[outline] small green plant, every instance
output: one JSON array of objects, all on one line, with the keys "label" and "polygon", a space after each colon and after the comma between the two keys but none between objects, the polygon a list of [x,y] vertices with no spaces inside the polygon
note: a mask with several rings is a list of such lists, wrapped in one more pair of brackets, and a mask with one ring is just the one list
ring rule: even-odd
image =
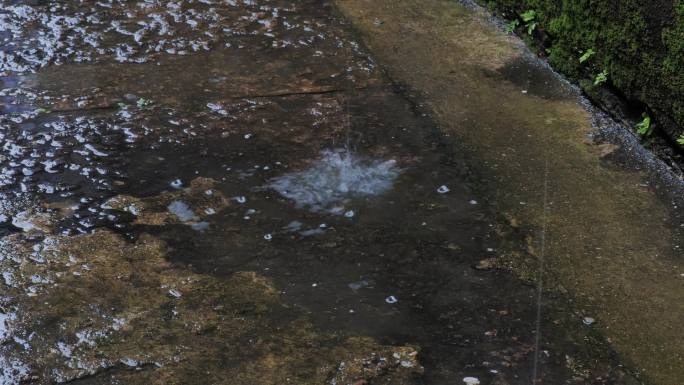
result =
[{"label": "small green plant", "polygon": [[521,18],[525,24],[528,34],[530,34],[531,35],[536,28],[537,27],[537,23],[536,19],[537,15],[536,11],[532,10],[528,10],[520,15]]},{"label": "small green plant", "polygon": [[597,86],[607,82],[608,78],[608,74],[607,70],[603,70],[602,72],[597,75],[596,76],[594,80],[594,86]]},{"label": "small green plant", "polygon": [[587,50],[580,56],[579,61],[581,63],[583,63],[590,59],[595,53],[595,51],[591,48]]},{"label": "small green plant", "polygon": [[536,11],[532,10],[528,10],[520,15],[521,19],[526,23],[533,21],[534,21],[537,15],[536,16]]},{"label": "small green plant", "polygon": [[684,145],[684,132],[683,135],[682,133],[678,139],[677,138],[677,143],[681,145]]},{"label": "small green plant", "polygon": [[516,28],[520,25],[520,21],[517,19],[515,19],[511,21],[506,25],[506,33],[510,34],[514,32]]},{"label": "small green plant", "polygon": [[653,132],[653,128],[651,118],[648,114],[644,113],[642,115],[642,121],[636,124],[637,133],[641,135],[642,136],[647,136],[645,137],[651,136]]}]

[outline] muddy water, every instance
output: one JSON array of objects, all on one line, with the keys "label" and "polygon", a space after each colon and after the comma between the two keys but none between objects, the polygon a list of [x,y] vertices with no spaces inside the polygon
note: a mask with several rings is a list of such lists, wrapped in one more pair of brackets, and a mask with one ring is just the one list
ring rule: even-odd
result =
[{"label": "muddy water", "polygon": [[[641,378],[656,384],[680,384],[684,379],[684,337],[680,325],[684,318],[681,204],[681,182],[654,167],[648,156],[639,156],[633,142],[595,144],[588,138],[613,129],[606,120],[584,109],[578,95],[523,49],[519,40],[502,32],[489,23],[486,15],[446,1],[390,1],[342,0],[337,3],[363,35],[371,50],[394,79],[414,89],[418,99],[429,105],[443,129],[462,141],[471,156],[482,164],[491,202],[514,224],[538,229],[547,228],[545,250],[547,285],[550,289],[568,293],[582,311],[596,321],[595,325],[623,358],[641,372]],[[512,262],[515,271],[524,276],[535,270],[535,266]],[[541,257],[541,234],[534,231],[533,254]],[[548,191],[546,210],[542,204],[544,191]],[[654,182],[658,175],[665,176],[665,182]],[[676,192],[668,197],[662,190]]]},{"label": "muddy water", "polygon": [[[427,107],[414,103],[378,66],[331,4],[317,1],[202,1],[89,2],[3,1],[0,22],[3,37],[1,99],[2,270],[0,383],[165,384],[458,384],[475,377],[483,384],[530,384],[536,356],[543,383],[629,384],[629,373],[594,327],[587,327],[564,295],[549,293],[541,320],[544,345],[535,355],[536,322],[536,290],[499,266],[534,261],[529,249],[506,261],[495,258],[520,245],[523,231],[502,221],[496,206],[486,203],[488,180],[509,165],[470,155],[477,144],[440,128]],[[569,109],[564,119],[541,119],[549,125],[585,121],[563,87],[554,85],[547,97]],[[485,53],[496,56],[481,77],[495,79],[498,64],[516,56],[514,48],[486,47]],[[483,115],[471,122],[476,128],[506,116]],[[471,21],[471,14],[451,4],[447,14]],[[455,67],[454,78],[467,79],[473,71]],[[455,109],[472,110],[471,104],[449,102]],[[600,325],[610,325],[600,312],[592,310]],[[523,196],[533,210],[540,210],[531,196]],[[525,190],[537,197],[534,182]],[[492,34],[484,26],[480,41]],[[488,82],[508,87],[504,79]],[[510,186],[506,194],[522,194]],[[380,45],[380,58],[389,58]]]}]

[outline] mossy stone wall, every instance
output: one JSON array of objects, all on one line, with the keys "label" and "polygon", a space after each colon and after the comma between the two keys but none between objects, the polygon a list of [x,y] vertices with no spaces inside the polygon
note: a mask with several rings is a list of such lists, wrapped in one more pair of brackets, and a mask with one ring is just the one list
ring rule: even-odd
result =
[{"label": "mossy stone wall", "polygon": [[[593,87],[593,80],[601,71],[608,71],[608,82],[602,87],[609,87],[625,96],[636,109],[642,109],[652,115],[659,124],[660,131],[675,142],[684,132],[684,0],[481,0],[491,9],[508,20],[521,20],[519,32],[524,35],[528,33],[520,17],[525,11],[534,10],[536,26],[529,39],[546,55],[553,66],[574,80],[592,80],[580,82],[585,89]],[[590,49],[596,53],[581,64],[579,58]]]}]

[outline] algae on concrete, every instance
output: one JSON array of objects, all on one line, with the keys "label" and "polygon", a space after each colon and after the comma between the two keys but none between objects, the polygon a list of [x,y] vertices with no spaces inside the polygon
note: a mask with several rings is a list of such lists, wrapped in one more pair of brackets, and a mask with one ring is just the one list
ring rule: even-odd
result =
[{"label": "algae on concrete", "polygon": [[[349,384],[370,381],[374,384],[409,384],[412,378],[422,372],[418,359],[419,348],[411,346],[385,346],[368,337],[323,332],[315,328],[302,310],[279,301],[280,292],[271,280],[253,271],[239,271],[226,278],[192,272],[186,266],[175,266],[166,259],[168,245],[149,234],[142,234],[133,242],[109,230],[98,230],[91,234],[72,236],[55,235],[48,226],[4,237],[0,244],[4,257],[0,262],[7,287],[3,297],[3,311],[12,309],[14,316],[5,320],[6,358],[23,364],[30,371],[18,379],[40,384],[88,379],[89,383],[166,384],[317,384],[328,383]],[[158,226],[173,219],[166,210],[165,202],[183,198],[198,212],[204,203],[220,209],[228,203],[220,194],[210,193],[214,181],[198,178],[187,189],[142,199],[120,196],[109,201],[112,207],[129,208],[135,204],[142,222]]]}]

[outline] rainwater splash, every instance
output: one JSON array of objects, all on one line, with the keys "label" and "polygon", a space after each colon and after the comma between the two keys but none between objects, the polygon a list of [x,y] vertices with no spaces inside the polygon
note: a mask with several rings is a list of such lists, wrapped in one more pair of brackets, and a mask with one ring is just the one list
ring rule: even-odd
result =
[{"label": "rainwater splash", "polygon": [[402,173],[395,160],[382,161],[366,159],[357,155],[346,149],[324,150],[320,159],[316,161],[307,169],[277,177],[271,180],[268,187],[275,190],[283,196],[296,202],[299,207],[305,207],[315,212],[327,212],[335,214],[341,214],[345,212],[343,205],[354,197],[379,195],[391,190],[395,179]]}]

